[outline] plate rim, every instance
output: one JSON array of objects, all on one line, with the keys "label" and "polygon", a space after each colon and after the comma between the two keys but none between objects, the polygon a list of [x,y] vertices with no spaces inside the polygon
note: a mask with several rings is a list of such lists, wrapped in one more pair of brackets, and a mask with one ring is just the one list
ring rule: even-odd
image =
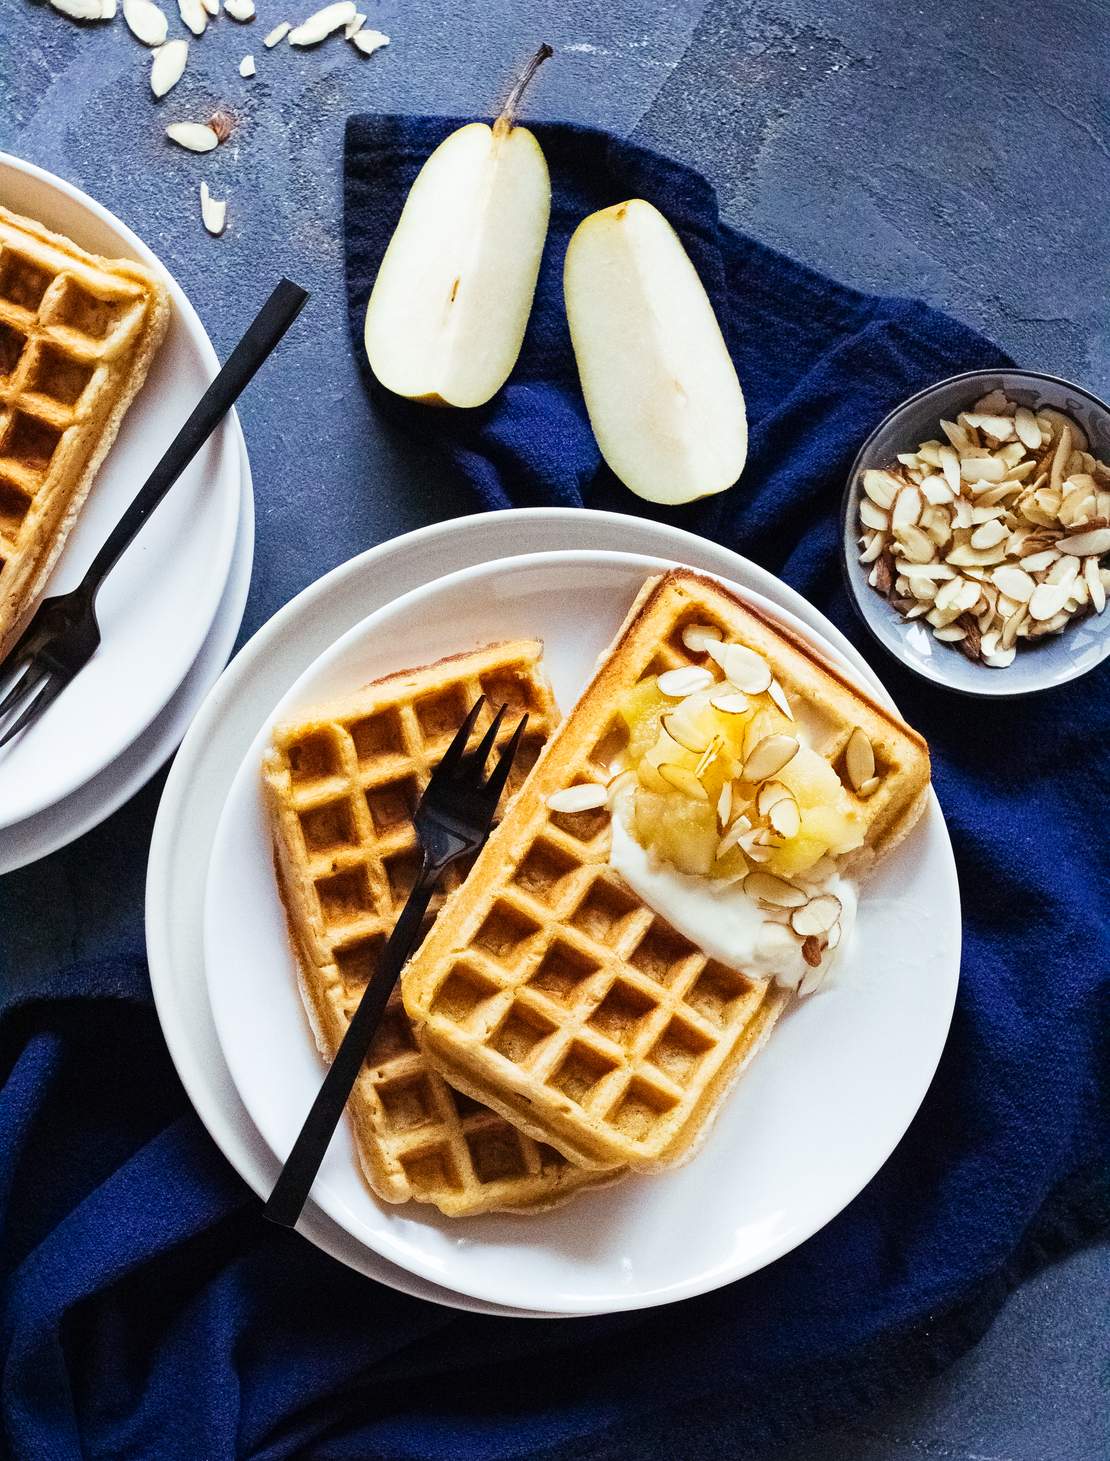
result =
[{"label": "plate rim", "polygon": [[[116,762],[152,725],[173,698],[196,661],[220,611],[236,549],[241,509],[245,440],[236,411],[232,408],[213,435],[232,458],[226,473],[235,472],[235,491],[223,491],[218,535],[211,561],[216,571],[205,575],[209,600],[191,620],[192,632],[178,640],[185,645],[179,658],[186,668],[178,680],[159,689],[134,722],[114,737],[90,760],[90,766],[58,782],[47,800],[27,806],[15,819],[0,814],[0,833],[50,811]],[[69,200],[122,240],[124,257],[129,253],[157,272],[167,285],[173,304],[173,315],[180,320],[190,342],[197,348],[202,368],[210,381],[219,370],[219,360],[203,322],[181,284],[149,246],[111,210],[83,190],[47,169],[0,149],[0,180],[6,168],[26,177]]]},{"label": "plate rim", "polygon": [[[254,772],[259,749],[275,720],[289,713],[302,685],[325,671],[360,641],[365,641],[383,617],[408,612],[415,616],[437,593],[487,578],[491,571],[603,562],[652,573],[673,560],[616,550],[578,549],[521,554],[459,569],[418,586],[378,607],[334,640],[302,670],[263,719],[243,755],[228,788],[212,843],[212,851],[205,879],[204,912],[205,975],[219,1047],[241,1100],[257,1131],[279,1164],[280,1158],[260,1127],[236,1077],[241,1066],[228,1047],[212,965],[207,956],[216,859],[221,843],[227,839],[232,804],[239,801],[242,786]],[[662,1292],[631,1296],[613,1290],[576,1301],[561,1291],[558,1312],[570,1316],[658,1307],[708,1292],[751,1275],[794,1249],[834,1219],[874,1177],[904,1137],[930,1087],[946,1043],[959,982],[962,921],[958,881],[951,843],[935,791],[930,792],[931,811],[941,835],[945,897],[957,936],[949,1002],[939,1021],[943,1032],[920,1088],[910,1098],[904,1123],[885,1149],[880,1145],[873,1166],[864,1165],[830,1207],[823,1207],[812,1223],[808,1217],[774,1243],[755,1265],[722,1265]],[[326,1189],[315,1194],[314,1204],[361,1246],[433,1283],[440,1281],[435,1263],[422,1264],[419,1248],[395,1248],[388,1236],[377,1243],[355,1231],[350,1207],[334,1189]],[[789,627],[800,626],[806,639],[847,665],[853,677],[867,681],[830,638],[758,592],[730,582],[735,591],[781,619],[784,614]],[[471,1282],[456,1290],[482,1302],[504,1303],[506,1296]],[[884,703],[894,705],[888,690],[878,685]]]}]

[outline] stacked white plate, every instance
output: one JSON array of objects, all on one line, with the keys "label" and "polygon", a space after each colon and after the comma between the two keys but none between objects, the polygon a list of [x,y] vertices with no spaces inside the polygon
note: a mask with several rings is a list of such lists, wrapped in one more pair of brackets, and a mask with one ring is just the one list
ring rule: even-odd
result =
[{"label": "stacked white plate", "polygon": [[[170,755],[230,655],[245,606],[253,548],[253,504],[249,467],[239,421],[231,414],[207,443],[121,559],[99,595],[97,609],[103,639],[95,658],[30,732],[0,751],[0,874],[24,865],[75,839],[123,804]],[[0,203],[74,239],[81,246],[108,256],[136,258],[159,272],[169,284],[174,314],[165,340],[93,488],[50,581],[49,594],[72,589],[219,369],[215,352],[190,302],[147,247],[106,209],[62,180],[11,156],[0,154]]]},{"label": "stacked white plate", "polygon": [[[547,665],[563,709],[572,704],[644,579],[675,561],[718,574],[806,637],[879,695],[886,694],[846,639],[797,594],[742,557],[680,531],[628,517],[576,510],[536,509],[482,515],[426,528],[372,550],[332,572],[288,604],[237,656],[198,714],[170,773],[153,838],[147,893],[148,952],[156,1002],[172,1057],[203,1122],[254,1191],[268,1194],[322,1075],[300,1002],[271,864],[258,787],[258,757],[274,718],[390,670],[499,638],[533,634],[545,640]],[[959,966],[959,901],[950,844],[935,798],[921,824],[868,885],[842,977],[791,1011],[736,1090],[696,1158],[675,1172],[626,1180],[547,1214],[448,1220],[422,1206],[378,1203],[362,1182],[346,1126],[334,1137],[298,1229],[307,1239],[354,1269],[410,1294],[485,1313],[558,1317],[666,1304],[744,1277],[802,1242],[843,1208],[879,1168],[908,1126],[934,1073],[950,1022]]]}]

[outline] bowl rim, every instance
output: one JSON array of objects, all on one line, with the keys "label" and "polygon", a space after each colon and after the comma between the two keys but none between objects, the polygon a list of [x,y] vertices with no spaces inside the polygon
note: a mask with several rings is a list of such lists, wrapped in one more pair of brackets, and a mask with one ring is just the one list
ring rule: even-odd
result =
[{"label": "bowl rim", "polygon": [[849,562],[849,518],[854,498],[854,488],[861,465],[876,438],[892,420],[909,407],[926,399],[943,388],[962,382],[971,382],[1001,375],[1023,378],[1065,388],[1083,397],[1110,418],[1110,405],[1090,389],[1061,376],[1020,367],[1000,365],[961,372],[937,380],[908,396],[884,416],[869,433],[854,456],[842,496],[839,518],[839,540],[841,573],[852,608],[870,637],[888,655],[920,679],[950,693],[976,699],[1007,700],[1052,691],[1099,668],[1110,653],[1110,630],[1106,634],[1107,648],[1098,660],[1073,674],[1048,684],[1029,684],[1019,688],[978,689],[956,684],[941,676],[927,673],[906,656],[892,649],[872,625],[861,603],[861,594]]}]

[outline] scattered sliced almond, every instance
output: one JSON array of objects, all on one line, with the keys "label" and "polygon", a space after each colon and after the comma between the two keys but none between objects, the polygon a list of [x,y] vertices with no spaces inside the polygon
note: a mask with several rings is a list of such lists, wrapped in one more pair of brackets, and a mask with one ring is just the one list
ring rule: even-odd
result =
[{"label": "scattered sliced almond", "polygon": [[690,724],[680,710],[662,716],[660,723],[667,736],[684,749],[696,755],[700,755],[707,749],[711,739]]},{"label": "scattered sliced almond", "polygon": [[344,38],[350,40],[362,27],[365,23],[367,18],[366,14],[362,13],[356,13],[355,17],[344,27]]},{"label": "scattered sliced almond", "polygon": [[784,690],[776,679],[772,679],[767,691],[769,697],[782,714],[792,722],[795,718]]},{"label": "scattered sliced almond", "polygon": [[876,766],[873,746],[867,734],[860,727],[854,727],[845,748],[845,766],[852,788],[858,792],[863,785],[875,775]]},{"label": "scattered sliced almond", "polygon": [[248,22],[255,17],[256,11],[254,0],[224,0],[224,11],[233,19],[242,23]]},{"label": "scattered sliced almond", "polygon": [[694,774],[699,780],[703,780],[707,771],[720,754],[724,747],[724,738],[718,735],[711,740],[702,753],[697,764],[694,769]]},{"label": "scattered sliced almond", "polygon": [[1087,531],[1060,539],[1056,545],[1061,553],[1079,557],[1099,558],[1110,552],[1110,527],[1102,527],[1091,531]]},{"label": "scattered sliced almond", "polygon": [[760,782],[774,776],[788,764],[798,752],[800,742],[794,737],[783,734],[772,734],[761,739],[747,757],[741,770],[741,779],[748,782]]},{"label": "scattered sliced almond", "polygon": [[110,14],[105,14],[100,0],[49,0],[52,7],[68,17],[77,20],[99,21],[112,18],[115,13],[114,5]]},{"label": "scattered sliced almond", "polygon": [[184,71],[188,57],[188,42],[183,39],[174,39],[159,47],[153,52],[150,77],[150,83],[153,94],[157,97],[162,97],[177,83]]},{"label": "scattered sliced almond", "polygon": [[219,236],[224,230],[226,223],[226,215],[227,205],[226,200],[216,200],[211,195],[206,182],[202,181],[200,185],[200,197],[202,221],[208,233],[214,236]]},{"label": "scattered sliced almond", "polygon": [[185,149],[199,153],[211,151],[219,145],[219,139],[217,133],[211,126],[206,124],[185,122],[172,124],[166,127],[166,136]]},{"label": "scattered sliced almond", "polygon": [[731,819],[733,796],[733,787],[731,781],[726,781],[723,786],[718,798],[716,810],[719,826],[723,828],[727,827]]},{"label": "scattered sliced almond", "polygon": [[352,21],[358,12],[353,0],[337,0],[312,14],[303,22],[289,31],[287,38],[289,45],[304,47],[318,44],[336,31],[344,27]]},{"label": "scattered sliced almond", "polygon": [[803,890],[787,880],[776,875],[761,871],[750,872],[743,880],[743,891],[755,901],[779,908],[799,908],[807,903],[807,897]]},{"label": "scattered sliced almond", "polygon": [[371,55],[376,51],[390,44],[390,38],[381,31],[372,29],[360,29],[349,38],[352,44],[364,55]]},{"label": "scattered sliced almond", "polygon": [[167,16],[150,0],[123,0],[123,14],[125,22],[136,38],[146,45],[153,47],[161,46],[166,40],[168,27]]},{"label": "scattered sliced almond", "polygon": [[200,37],[205,31],[209,19],[201,0],[177,0],[179,12],[181,20],[194,36]]},{"label": "scattered sliced almond", "polygon": [[611,809],[620,796],[626,791],[634,788],[640,781],[636,771],[630,768],[620,772],[610,781],[605,789],[607,802]]},{"label": "scattered sliced almond", "polygon": [[291,31],[290,22],[282,21],[272,29],[264,38],[263,43],[266,48],[272,48],[280,43]]},{"label": "scattered sliced almond", "polygon": [[688,695],[707,688],[714,683],[714,676],[708,669],[698,666],[684,666],[664,672],[658,676],[657,683],[660,692],[669,698],[682,699]]},{"label": "scattered sliced almond", "polygon": [[768,819],[773,830],[784,840],[790,840],[799,834],[801,823],[801,816],[797,802],[791,797],[780,799],[773,804],[768,814]]},{"label": "scattered sliced almond", "polygon": [[709,654],[716,662],[730,683],[746,694],[759,694],[765,692],[771,684],[773,677],[769,664],[761,655],[745,646],[739,644],[709,642],[706,647]]},{"label": "scattered sliced almond", "polygon": [[583,783],[558,791],[547,796],[545,804],[549,810],[558,813],[576,813],[605,806],[608,801],[608,788],[599,784],[591,783]]},{"label": "scattered sliced almond", "polygon": [[825,894],[809,900],[804,906],[796,908],[791,917],[791,926],[796,934],[802,937],[818,936],[828,933],[839,920],[843,911],[841,900],[833,894]]},{"label": "scattered sliced almond", "polygon": [[682,643],[690,652],[695,654],[704,653],[709,642],[719,642],[722,638],[722,632],[714,626],[697,624],[687,624],[682,632]]},{"label": "scattered sliced almond", "polygon": [[751,711],[751,703],[747,696],[736,690],[730,684],[711,694],[709,703],[715,709],[725,714],[743,714]]},{"label": "scattered sliced almond", "polygon": [[256,75],[256,64],[254,56],[248,53],[241,60],[238,68],[240,76],[248,79]]}]

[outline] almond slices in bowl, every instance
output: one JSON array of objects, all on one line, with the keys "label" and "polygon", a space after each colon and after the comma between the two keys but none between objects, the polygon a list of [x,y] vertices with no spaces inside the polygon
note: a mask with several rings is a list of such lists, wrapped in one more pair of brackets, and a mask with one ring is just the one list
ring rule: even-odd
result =
[{"label": "almond slices in bowl", "polygon": [[940,435],[899,456],[889,466],[860,473],[858,506],[860,562],[869,566],[868,583],[908,620],[923,619],[938,641],[958,647],[968,658],[994,669],[1013,664],[1019,646],[1061,632],[1085,614],[1102,614],[1110,587],[1110,569],[1101,564],[1110,551],[1110,466],[1092,454],[1081,426],[1069,416],[1049,406],[1032,410],[995,389],[953,420],[940,420]]}]

